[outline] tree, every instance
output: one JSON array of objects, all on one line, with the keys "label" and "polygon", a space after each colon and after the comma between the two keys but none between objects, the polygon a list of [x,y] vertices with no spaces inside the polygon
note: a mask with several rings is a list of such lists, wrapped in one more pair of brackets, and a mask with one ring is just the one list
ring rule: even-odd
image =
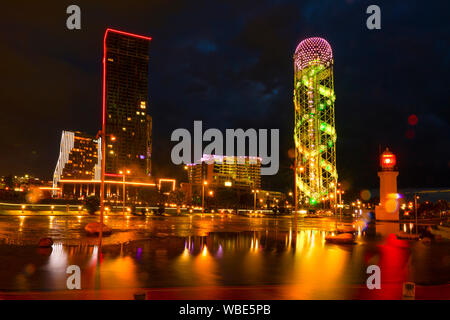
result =
[{"label": "tree", "polygon": [[178,190],[171,191],[169,194],[169,201],[170,203],[174,203],[178,205],[182,205],[185,199],[185,192],[180,189],[176,189]]},{"label": "tree", "polygon": [[14,189],[14,178],[12,174],[10,174],[6,176],[4,182],[5,180],[5,186],[9,188],[10,189]]},{"label": "tree", "polygon": [[182,205],[185,199],[185,192],[180,189],[176,189],[178,190],[171,191],[168,198],[170,203],[174,203],[177,204],[177,214],[181,214],[180,205]]},{"label": "tree", "polygon": [[227,208],[232,208],[238,201],[238,199],[237,194],[235,190],[231,188],[217,188],[216,193],[216,201],[219,206]]},{"label": "tree", "polygon": [[449,206],[447,201],[445,200],[438,200],[435,205],[435,208],[437,212],[440,212],[449,210]]},{"label": "tree", "polygon": [[99,211],[100,201],[97,196],[90,196],[86,198],[85,205],[87,210],[89,214],[93,215],[98,209]]}]

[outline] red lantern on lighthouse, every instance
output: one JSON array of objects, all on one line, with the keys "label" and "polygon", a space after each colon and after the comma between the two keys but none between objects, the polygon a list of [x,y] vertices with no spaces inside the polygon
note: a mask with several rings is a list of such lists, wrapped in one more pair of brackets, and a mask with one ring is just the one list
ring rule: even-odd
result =
[{"label": "red lantern on lighthouse", "polygon": [[380,163],[381,167],[383,171],[393,171],[396,164],[396,157],[387,147],[386,150],[381,154]]}]

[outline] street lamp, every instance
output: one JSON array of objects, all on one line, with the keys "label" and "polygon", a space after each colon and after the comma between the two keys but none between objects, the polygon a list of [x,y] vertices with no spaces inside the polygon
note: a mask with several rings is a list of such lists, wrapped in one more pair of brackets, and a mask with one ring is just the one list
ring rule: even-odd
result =
[{"label": "street lamp", "polygon": [[334,195],[330,195],[330,207],[331,205],[331,199],[334,199],[334,214],[336,217],[337,211],[337,184],[338,186],[337,180],[336,182],[332,182],[330,185],[333,189],[334,187]]},{"label": "street lamp", "polygon": [[302,166],[301,166],[298,168],[297,163],[297,161],[296,160],[295,169],[295,175],[294,173],[295,184],[294,189],[295,187],[295,200],[294,198],[295,203],[294,207],[295,213],[295,219],[297,219],[298,199],[298,193],[297,188],[298,190],[297,181],[297,167],[299,170],[300,172],[300,180],[301,182],[301,178],[303,171],[304,173],[305,168]]},{"label": "street lamp", "polygon": [[204,212],[204,191],[205,185],[209,184],[208,183],[205,179],[202,184],[202,215]]},{"label": "street lamp", "polygon": [[414,194],[414,202],[415,218],[416,233],[417,235],[418,221],[418,216],[417,205],[417,201],[419,198],[420,197],[416,194]]},{"label": "street lamp", "polygon": [[254,193],[254,211],[256,214],[256,203],[257,193],[259,193],[259,190],[255,189],[251,191],[253,192],[251,193]]},{"label": "street lamp", "polygon": [[[342,210],[343,206],[342,199],[342,194],[344,194],[344,192],[341,188],[338,190],[339,198],[340,218],[342,221]],[[340,186],[340,182],[338,185]]]},{"label": "street lamp", "polygon": [[131,172],[130,170],[126,169],[119,171],[123,178],[123,216],[125,216],[125,212],[126,196],[126,189],[125,180],[126,174],[130,174]]}]

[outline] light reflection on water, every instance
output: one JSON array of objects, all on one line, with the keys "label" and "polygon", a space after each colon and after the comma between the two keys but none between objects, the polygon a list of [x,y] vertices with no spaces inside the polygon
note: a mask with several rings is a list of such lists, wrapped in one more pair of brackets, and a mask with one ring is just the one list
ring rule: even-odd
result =
[{"label": "light reflection on water", "polygon": [[[316,298],[341,299],[354,297],[354,287],[364,285],[367,278],[366,269],[369,264],[381,265],[386,275],[382,281],[399,282],[410,280],[439,283],[447,283],[450,266],[439,261],[448,261],[448,243],[436,244],[428,247],[421,243],[392,239],[392,233],[409,228],[409,224],[381,224],[364,229],[358,228],[355,245],[338,245],[325,243],[326,230],[332,229],[334,221],[303,221],[295,228],[291,220],[245,219],[234,217],[232,222],[222,219],[204,217],[180,219],[153,219],[135,220],[110,217],[110,222],[117,236],[103,247],[100,262],[98,258],[98,246],[94,244],[77,244],[70,240],[82,238],[83,234],[76,228],[80,218],[76,217],[68,223],[63,218],[57,217],[40,234],[62,234],[65,229],[64,237],[53,245],[52,250],[37,251],[35,247],[19,247],[9,265],[0,267],[0,291],[43,290],[65,290],[67,275],[65,271],[68,265],[79,265],[82,272],[82,289],[102,288],[106,289],[125,288],[245,286],[264,286],[281,285],[277,292],[279,296],[288,299],[301,299]],[[40,226],[38,221],[28,218],[20,219],[19,232],[28,234],[27,223],[32,227]],[[0,247],[0,258],[11,257],[11,248]],[[117,241],[123,239],[123,233],[134,238],[131,242]],[[119,231],[128,225],[135,228],[131,231]],[[33,272],[25,272],[31,263]],[[72,238],[66,235],[68,229]],[[4,231],[0,222],[0,232]]]}]

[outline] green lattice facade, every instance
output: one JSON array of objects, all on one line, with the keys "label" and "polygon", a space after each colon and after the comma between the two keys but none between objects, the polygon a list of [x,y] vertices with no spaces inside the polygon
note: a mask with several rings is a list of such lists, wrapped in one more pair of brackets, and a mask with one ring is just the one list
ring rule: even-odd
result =
[{"label": "green lattice facade", "polygon": [[326,201],[334,191],[338,176],[336,168],[336,147],[335,110],[334,106],[335,98],[333,79],[333,62],[331,48],[325,40],[320,38],[309,38],[300,43],[294,55],[294,93],[295,121],[294,134],[296,171],[295,176],[298,202],[303,205],[315,205],[322,201]]}]

